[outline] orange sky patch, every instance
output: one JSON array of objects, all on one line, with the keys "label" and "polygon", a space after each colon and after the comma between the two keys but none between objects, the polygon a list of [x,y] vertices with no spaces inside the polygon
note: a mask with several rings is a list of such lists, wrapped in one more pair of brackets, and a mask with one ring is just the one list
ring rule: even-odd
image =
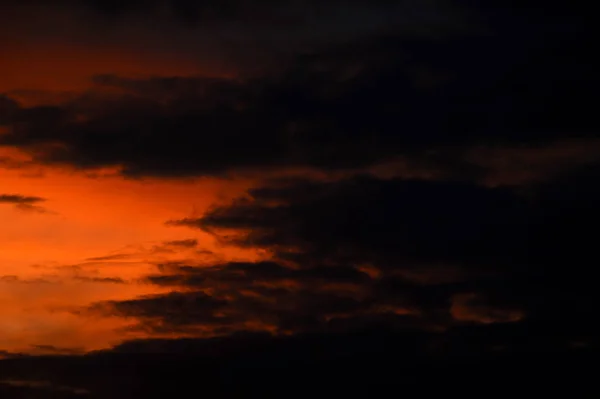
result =
[{"label": "orange sky patch", "polygon": [[98,50],[84,46],[57,44],[52,43],[49,47],[44,48],[34,44],[8,50],[8,54],[3,54],[3,60],[0,66],[0,92],[23,91],[71,91],[83,90],[90,87],[90,78],[97,74],[113,74],[121,76],[191,76],[211,73],[203,68],[190,62],[172,57],[161,58],[147,54],[137,54],[126,49],[112,48]]},{"label": "orange sky patch", "polygon": [[17,96],[32,98],[36,91],[39,98],[48,98],[48,91],[64,96],[65,92],[86,90],[90,87],[90,77],[99,74],[112,74],[128,77],[171,76],[231,76],[231,71],[226,71],[213,44],[207,44],[202,38],[202,33],[178,26],[174,18],[165,12],[110,20],[82,9],[62,9],[58,7],[44,7],[39,5],[35,7],[4,7],[0,16],[0,50],[2,54],[0,65],[0,92],[15,92]]},{"label": "orange sky patch", "polygon": [[[121,330],[132,321],[114,318],[94,319],[73,314],[72,310],[97,301],[133,298],[139,295],[160,292],[160,288],[139,282],[139,277],[155,271],[154,262],[174,260],[207,261],[207,254],[214,253],[209,260],[220,256],[245,258],[254,256],[251,252],[220,248],[208,234],[165,225],[166,220],[200,214],[210,205],[240,192],[247,185],[243,182],[202,179],[196,181],[126,180],[118,176],[89,178],[85,174],[45,168],[41,177],[24,177],[21,170],[0,169],[1,192],[42,197],[47,200],[39,204],[48,211],[44,213],[24,211],[10,204],[0,204],[0,322],[0,349],[15,351],[28,351],[30,345],[49,345],[95,349],[108,346],[130,336]],[[191,239],[198,240],[198,248],[161,251],[160,246],[166,241]],[[120,278],[126,283],[94,282],[92,278]]]},{"label": "orange sky patch", "polygon": [[[0,203],[0,350],[17,351],[32,351],[31,345],[50,345],[94,349],[108,346],[127,338],[121,328],[132,322],[120,318],[96,320],[74,314],[70,310],[98,301],[122,299],[159,292],[159,288],[139,282],[141,276],[154,272],[154,262],[173,260],[193,260],[199,262],[217,259],[254,256],[250,251],[220,248],[207,233],[164,225],[167,220],[200,215],[212,204],[240,193],[247,186],[247,182],[210,179],[188,180],[126,180],[111,170],[88,175],[70,170],[32,164],[26,155],[3,147],[0,151],[0,195],[13,194],[45,198],[35,208],[27,210],[8,203]],[[165,12],[109,20],[82,8],[45,7],[39,4],[32,7],[4,7],[0,16],[0,94],[5,93],[25,106],[58,103],[89,90],[97,90],[91,79],[96,75],[112,74],[122,77],[180,76],[228,76],[227,71],[219,67],[218,56],[204,45],[200,34],[180,26]],[[167,251],[157,250],[164,241],[198,239],[197,252],[182,249]],[[122,279],[125,284],[94,282],[94,278]]]}]

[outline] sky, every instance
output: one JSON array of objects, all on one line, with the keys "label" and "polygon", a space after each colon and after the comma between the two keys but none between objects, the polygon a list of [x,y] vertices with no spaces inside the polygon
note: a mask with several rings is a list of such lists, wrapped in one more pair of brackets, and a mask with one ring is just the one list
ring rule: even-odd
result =
[{"label": "sky", "polygon": [[[4,397],[100,398],[161,397],[183,387],[219,397],[243,397],[254,389],[280,395],[292,385],[305,389],[327,383],[335,393],[350,392],[403,375],[405,385],[423,388],[423,381],[443,377],[448,385],[467,372],[486,385],[498,384],[499,373],[482,374],[476,363],[447,366],[463,356],[510,369],[533,367],[556,373],[557,365],[578,364],[597,349],[598,330],[593,316],[598,297],[593,270],[598,260],[595,233],[599,220],[600,139],[594,101],[598,87],[591,14],[574,3],[528,1],[516,7],[512,2],[459,0],[203,1],[181,0],[7,0],[0,13],[0,393]],[[580,371],[577,386],[585,386],[585,371]],[[204,388],[193,383],[202,375]]]}]

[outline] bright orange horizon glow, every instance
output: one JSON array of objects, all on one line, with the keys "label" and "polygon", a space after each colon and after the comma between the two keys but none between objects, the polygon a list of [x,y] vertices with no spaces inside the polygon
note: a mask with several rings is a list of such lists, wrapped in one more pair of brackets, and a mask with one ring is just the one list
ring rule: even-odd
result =
[{"label": "bright orange horizon glow", "polygon": [[[63,167],[51,167],[35,164],[27,155],[4,146],[0,150],[0,194],[44,198],[33,207],[19,207],[14,204],[0,203],[0,352],[45,353],[53,347],[76,351],[86,351],[106,348],[128,339],[145,337],[149,334],[127,330],[136,321],[119,317],[106,317],[77,314],[77,310],[96,302],[132,299],[139,296],[171,291],[139,281],[143,276],[157,272],[156,263],[168,261],[187,261],[197,264],[236,259],[257,259],[256,251],[220,247],[209,234],[182,227],[166,226],[165,221],[202,215],[208,207],[242,193],[252,182],[241,177],[232,180],[206,179],[154,179],[132,180],[119,176],[117,168],[86,173]],[[229,77],[236,75],[224,67],[217,51],[210,51],[212,44],[202,44],[202,34],[180,26],[164,14],[107,21],[82,9],[38,6],[29,8],[7,6],[0,16],[0,95],[7,95],[24,107],[59,104],[81,95],[107,89],[94,85],[93,76],[109,74],[129,78],[214,76]],[[159,251],[166,241],[197,239],[198,247]],[[9,128],[0,126],[0,135]],[[104,278],[124,283],[100,281]]]},{"label": "bright orange horizon glow", "polygon": [[[139,281],[142,276],[156,272],[155,263],[173,260],[197,262],[209,262],[218,259],[255,259],[253,252],[219,247],[207,233],[165,225],[168,220],[201,215],[207,208],[215,203],[239,194],[248,186],[249,181],[208,179],[164,180],[155,179],[133,180],[125,179],[112,170],[99,171],[93,174],[32,164],[19,167],[0,167],[0,195],[15,195],[44,198],[32,209],[21,208],[12,203],[0,203],[0,349],[5,351],[38,353],[48,346],[84,351],[105,348],[129,338],[139,338],[141,334],[123,331],[133,321],[115,317],[102,318],[76,314],[76,310],[98,301],[126,299],[165,291]],[[192,249],[181,248],[171,252],[157,250],[165,241],[196,239],[199,247]],[[0,156],[26,163],[27,157],[9,148],[2,148]],[[111,278],[124,280],[122,284],[93,281],[94,278]],[[24,83],[34,72],[24,69],[20,78]],[[116,254],[114,259],[101,259]]]},{"label": "bright orange horizon glow", "polygon": [[[0,351],[38,353],[51,346],[83,351],[105,348],[141,334],[123,331],[133,321],[115,317],[94,317],[79,315],[75,311],[97,301],[124,299],[161,292],[160,288],[140,282],[140,277],[156,271],[155,263],[170,260],[208,262],[218,259],[252,259],[256,256],[250,251],[219,247],[209,235],[198,231],[164,225],[167,220],[200,215],[214,203],[238,194],[249,185],[243,180],[221,181],[215,179],[177,180],[126,180],[113,170],[100,171],[94,175],[63,168],[52,168],[31,163],[28,157],[13,149],[0,149],[0,195],[17,195],[44,198],[34,207],[28,208],[0,202]],[[82,8],[46,7],[42,5],[17,7],[6,5],[0,16],[0,94],[6,94],[25,107],[60,103],[74,96],[98,89],[91,79],[96,75],[112,74],[125,78],[212,76],[229,76],[212,56],[197,48],[193,32],[179,27],[164,15],[108,21]],[[181,248],[171,252],[158,250],[166,241],[196,239],[199,247],[192,249]],[[93,278],[122,279],[124,283],[99,282]],[[8,128],[0,126],[0,135]]]},{"label": "bright orange horizon glow", "polygon": [[[49,169],[40,177],[24,177],[20,171],[0,169],[3,193],[45,197],[42,212],[23,210],[9,204],[0,204],[0,316],[0,349],[10,351],[35,351],[33,345],[90,350],[108,347],[125,339],[140,336],[122,331],[132,321],[115,318],[93,318],[76,315],[72,311],[98,301],[125,299],[165,291],[139,281],[140,277],[156,271],[155,263],[173,260],[200,262],[224,258],[254,259],[255,255],[250,251],[219,247],[208,234],[164,225],[166,220],[200,214],[213,203],[239,193],[246,186],[243,182],[210,180],[192,181],[145,180],[126,180],[118,176],[92,178],[80,173]],[[198,247],[194,249],[179,249],[171,253],[157,250],[165,241],[198,239]],[[116,278],[124,280],[123,284],[90,281],[94,278]],[[113,259],[101,259],[117,254]]]}]

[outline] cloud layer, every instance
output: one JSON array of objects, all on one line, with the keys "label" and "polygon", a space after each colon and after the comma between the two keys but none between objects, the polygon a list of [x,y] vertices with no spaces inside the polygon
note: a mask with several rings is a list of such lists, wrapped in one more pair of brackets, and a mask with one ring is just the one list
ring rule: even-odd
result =
[{"label": "cloud layer", "polygon": [[31,211],[43,213],[47,211],[42,206],[36,205],[47,200],[44,198],[33,196],[27,196],[16,194],[0,194],[0,204],[5,204],[14,205],[17,209],[25,211]]},{"label": "cloud layer", "polygon": [[[432,330],[475,324],[514,323],[553,331],[555,344],[592,339],[596,331],[585,317],[596,299],[595,291],[581,276],[586,274],[587,260],[594,257],[593,239],[587,233],[597,222],[595,181],[599,168],[587,168],[533,187],[527,192],[502,188],[490,188],[462,183],[360,177],[328,182],[281,180],[250,190],[249,195],[211,210],[201,217],[170,221],[170,225],[208,231],[225,245],[263,249],[271,257],[271,261],[210,264],[169,263],[158,265],[157,273],[145,277],[146,283],[175,290],[171,293],[96,304],[88,311],[139,319],[139,329],[161,333],[176,332],[206,336],[227,334],[238,331],[263,331],[279,334],[322,331],[350,331],[374,324],[387,323],[389,328]],[[557,324],[570,326],[567,330],[557,329]]]},{"label": "cloud layer", "polygon": [[[568,398],[597,390],[588,365],[597,351],[599,332],[594,316],[599,298],[592,267],[596,264],[600,166],[599,128],[593,100],[598,92],[592,15],[575,4],[465,0],[391,1],[189,1],[28,0],[6,2],[0,15],[0,179],[5,185],[0,194],[0,396],[119,398],[176,396],[180,392],[213,397],[348,395],[364,391],[373,398],[382,390],[399,394],[482,396],[502,391],[527,397],[524,386],[539,394],[568,387]],[[12,209],[43,212],[47,200],[61,217],[30,217]]]},{"label": "cloud layer", "polygon": [[[551,14],[538,32],[524,30],[523,25],[500,24],[489,17],[494,9],[473,9],[480,23],[489,24],[487,33],[470,28],[460,35],[446,34],[440,37],[413,37],[401,28],[369,32],[354,37],[347,32],[339,43],[307,47],[252,78],[157,77],[144,79],[102,74],[93,78],[97,88],[111,93],[76,96],[62,105],[25,108],[7,97],[2,99],[0,117],[9,131],[0,137],[0,145],[20,148],[41,163],[71,165],[77,168],[120,167],[125,176],[165,176],[218,175],[252,169],[307,167],[329,170],[364,167],[408,155],[425,156],[426,151],[503,145],[544,145],[559,139],[593,137],[598,127],[589,99],[596,90],[588,39],[575,31],[568,13],[557,22]],[[241,3],[227,18],[246,17]],[[452,162],[466,162],[457,153]],[[384,4],[367,8],[391,7]],[[431,9],[422,15],[436,14]],[[265,3],[264,8],[278,7]]]}]

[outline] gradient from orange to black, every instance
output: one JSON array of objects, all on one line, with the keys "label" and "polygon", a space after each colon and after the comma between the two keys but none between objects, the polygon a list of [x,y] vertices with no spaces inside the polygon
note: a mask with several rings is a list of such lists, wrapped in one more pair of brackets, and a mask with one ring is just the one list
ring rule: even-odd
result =
[{"label": "gradient from orange to black", "polygon": [[222,397],[368,394],[377,398],[385,392],[406,395],[560,392],[579,398],[597,392],[586,364],[597,354],[595,266],[599,200],[600,141],[593,99],[598,95],[592,13],[567,2],[515,2],[455,0],[244,1],[136,0],[8,1],[0,5],[0,393],[1,397],[94,398],[161,397],[181,393]]}]

